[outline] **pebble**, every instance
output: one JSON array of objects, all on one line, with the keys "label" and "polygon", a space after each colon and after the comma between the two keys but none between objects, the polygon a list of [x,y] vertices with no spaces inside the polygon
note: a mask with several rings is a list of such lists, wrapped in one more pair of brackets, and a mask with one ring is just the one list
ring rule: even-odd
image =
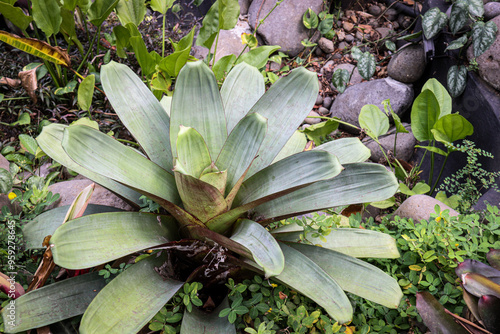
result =
[{"label": "pebble", "polygon": [[321,119],[319,118],[309,118],[309,116],[313,116],[317,117],[320,116],[317,112],[313,111],[311,111],[308,116],[304,121],[304,123],[312,125],[313,124],[317,124],[321,122]]},{"label": "pebble", "polygon": [[369,25],[374,28],[378,28],[379,26],[379,24],[377,20],[375,19],[370,19],[368,23],[368,25]]},{"label": "pebble", "polygon": [[323,106],[324,108],[328,108],[328,110],[331,106],[333,101],[332,97],[328,96],[324,98],[323,102]]},{"label": "pebble", "polygon": [[345,41],[349,43],[352,43],[354,41],[355,37],[353,35],[349,34],[348,33],[345,37]]},{"label": "pebble", "polygon": [[388,75],[394,79],[406,83],[413,83],[420,79],[424,72],[425,68],[425,59],[424,48],[420,45],[411,45],[398,51],[391,59],[388,65],[387,70]]},{"label": "pebble", "polygon": [[[344,48],[348,47],[348,44],[345,42],[341,42],[340,44],[339,42],[338,48],[341,50],[346,49]],[[339,58],[335,58],[337,59],[340,59],[341,58],[341,54]],[[337,55],[336,53],[334,56]]]},{"label": "pebble", "polygon": [[[337,60],[342,58],[342,55],[339,53],[337,53],[333,55],[333,59],[336,59]],[[342,44],[342,43],[344,44],[342,49],[341,50],[347,46],[348,45],[344,42],[340,43]],[[340,49],[340,44],[339,47]]]},{"label": "pebble", "polygon": [[398,12],[395,9],[391,8],[387,10],[384,15],[387,19],[387,20],[391,21],[395,21],[396,20],[398,16]]},{"label": "pebble", "polygon": [[328,54],[331,53],[335,52],[333,51],[335,50],[333,41],[323,37],[319,39],[318,44],[322,51]]},{"label": "pebble", "polygon": [[391,33],[391,29],[382,27],[381,28],[377,28],[375,29],[380,35],[380,39],[384,39],[385,38]]},{"label": "pebble", "polygon": [[319,57],[323,56],[324,54],[324,53],[320,47],[319,47],[315,49],[315,55]]},{"label": "pebble", "polygon": [[344,23],[343,21],[343,29],[347,32],[349,32],[353,30],[354,26],[354,24],[345,21]]},{"label": "pebble", "polygon": [[500,3],[498,2],[489,2],[484,5],[484,16],[485,20],[489,20],[495,17],[500,15]]},{"label": "pebble", "polygon": [[330,110],[324,107],[319,107],[318,109],[318,113],[322,116],[326,116],[330,114]]},{"label": "pebble", "polygon": [[345,38],[345,32],[341,30],[337,31],[337,37],[339,41],[343,41]]},{"label": "pebble", "polygon": [[318,95],[316,100],[315,105],[322,105],[323,103],[323,97],[320,95]]},{"label": "pebble", "polygon": [[281,66],[282,65],[277,63],[273,61],[271,62],[270,63],[270,67],[269,67],[271,71],[279,71],[281,67]]},{"label": "pebble", "polygon": [[368,12],[372,15],[377,16],[381,14],[382,13],[382,9],[378,6],[377,5],[373,5],[369,7]]}]

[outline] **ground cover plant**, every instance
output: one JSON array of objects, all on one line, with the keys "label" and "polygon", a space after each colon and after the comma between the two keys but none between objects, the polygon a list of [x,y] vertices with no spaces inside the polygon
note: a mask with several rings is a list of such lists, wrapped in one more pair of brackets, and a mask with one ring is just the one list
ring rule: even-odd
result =
[{"label": "ground cover plant", "polygon": [[[184,284],[197,281],[204,285],[199,292],[207,312],[223,302],[226,278],[237,278],[251,270],[282,282],[316,301],[339,323],[348,322],[352,316],[351,304],[342,290],[347,290],[389,307],[396,307],[402,294],[396,282],[378,269],[350,256],[364,257],[369,256],[397,257],[392,239],[378,233],[354,231],[331,233],[321,248],[293,243],[300,236],[300,228],[273,231],[274,237],[263,227],[274,221],[306,212],[347,204],[353,201],[375,201],[390,197],[397,188],[395,177],[382,166],[357,162],[366,160],[366,151],[357,139],[348,139],[303,152],[287,142],[314,103],[318,87],[316,75],[300,68],[278,81],[264,94],[263,77],[254,67],[242,63],[234,68],[219,92],[215,77],[203,62],[189,63],[179,74],[169,116],[150,91],[126,66],[113,63],[105,66],[101,75],[104,90],[121,119],[138,141],[147,157],[89,126],[81,125],[66,126],[55,124],[46,127],[37,139],[41,148],[56,161],[107,186],[132,201],[138,202],[141,193],[153,199],[173,216],[142,213],[107,213],[82,217],[57,226],[57,212],[46,211],[43,216],[56,221],[49,230],[39,231],[37,236],[51,234],[50,247],[55,264],[71,270],[89,268],[147,249],[154,249],[153,253],[124,271],[103,288],[95,298],[85,294],[90,303],[87,309],[85,303],[69,308],[64,317],[85,312],[80,325],[80,332],[134,332],[143,327]],[[17,307],[25,314],[38,311],[32,298],[42,301],[55,290],[68,291],[82,284],[99,285],[95,275],[89,274],[65,280],[19,297]],[[185,311],[180,332],[198,332],[209,318],[214,320],[214,328],[231,328],[232,324],[215,312],[210,315]],[[32,314],[19,319],[17,325],[6,327],[6,332],[15,332],[61,320],[61,314]],[[286,110],[290,115],[286,124],[279,119],[276,110]],[[349,240],[349,250],[357,243],[356,252],[343,249],[341,240]],[[117,296],[121,302],[118,308],[115,303]]]}]

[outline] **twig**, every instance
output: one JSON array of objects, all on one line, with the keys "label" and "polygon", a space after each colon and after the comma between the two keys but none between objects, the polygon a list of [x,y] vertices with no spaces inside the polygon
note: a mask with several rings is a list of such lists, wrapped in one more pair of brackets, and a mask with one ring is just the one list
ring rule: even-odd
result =
[{"label": "twig", "polygon": [[446,309],[444,311],[459,321],[463,322],[485,333],[486,334],[494,334],[475,324],[470,321],[455,314]]}]

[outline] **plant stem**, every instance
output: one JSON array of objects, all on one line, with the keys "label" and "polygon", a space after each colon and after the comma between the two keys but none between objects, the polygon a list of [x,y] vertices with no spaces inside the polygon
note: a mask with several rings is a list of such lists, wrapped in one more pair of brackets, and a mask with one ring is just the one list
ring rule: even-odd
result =
[{"label": "plant stem", "polygon": [[92,45],[93,45],[97,35],[98,35],[100,31],[100,27],[97,32],[94,35],[90,44],[89,45],[89,49],[82,60],[80,64],[75,72],[79,72],[83,65],[86,61],[88,57],[89,56],[92,49]]},{"label": "plant stem", "polygon": [[165,51],[165,31],[166,27],[165,23],[166,19],[166,14],[163,15],[162,30],[162,58],[164,57]]},{"label": "plant stem", "polygon": [[320,119],[333,120],[341,124],[349,126],[358,130],[360,131],[362,130],[358,127],[354,125],[347,122],[343,121],[342,120],[330,117],[322,116],[309,116],[306,118],[316,118]]},{"label": "plant stem", "polygon": [[140,147],[140,145],[134,142],[128,140],[122,139],[115,139],[118,141],[129,144],[139,147]]},{"label": "plant stem", "polygon": [[371,138],[376,141],[379,146],[379,147],[387,162],[391,170],[391,172],[395,173],[395,166],[393,171],[393,167],[392,164],[387,156],[384,149],[380,142],[376,139],[375,138]]},{"label": "plant stem", "polygon": [[429,178],[428,184],[431,188],[432,184],[433,177],[434,165],[434,152],[431,152],[431,163],[430,167]]},{"label": "plant stem", "polygon": [[51,63],[50,64],[47,60],[43,60],[44,64],[46,67],[52,78],[54,82],[58,89],[59,88],[63,86],[59,80],[59,77],[57,76]]},{"label": "plant stem", "polygon": [[98,35],[97,42],[96,56],[99,55],[100,51],[100,34],[102,25],[98,27],[97,34]]},{"label": "plant stem", "polygon": [[397,160],[396,156],[398,155],[396,155],[397,141],[397,136],[398,132],[396,128],[395,137],[393,151],[394,156],[396,159]]},{"label": "plant stem", "polygon": [[433,195],[432,194],[437,186],[439,181],[441,177],[445,166],[448,158],[449,157],[449,153],[448,151],[448,155],[446,155],[445,159],[442,165],[436,181],[433,186],[429,194]]},{"label": "plant stem", "polygon": [[[30,99],[30,97],[15,97],[11,98],[5,98],[1,101],[17,100]],[[1,123],[4,124],[6,123]]]}]

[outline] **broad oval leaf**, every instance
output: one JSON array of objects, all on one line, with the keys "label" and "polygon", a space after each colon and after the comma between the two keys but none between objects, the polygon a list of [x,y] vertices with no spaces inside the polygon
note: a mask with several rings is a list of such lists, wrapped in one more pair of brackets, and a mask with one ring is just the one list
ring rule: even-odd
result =
[{"label": "broad oval leaf", "polygon": [[78,90],[78,105],[82,110],[87,111],[90,109],[92,102],[94,90],[95,80],[95,75],[91,75],[87,76],[80,84]]},{"label": "broad oval leaf", "polygon": [[171,8],[172,7],[175,0],[152,0],[151,3],[151,7],[153,10],[158,12],[162,14],[166,14],[167,10]]},{"label": "broad oval leaf", "polygon": [[303,151],[307,143],[307,139],[305,135],[301,132],[297,130],[293,134],[279,153],[271,163],[274,163],[287,157],[292,155]]},{"label": "broad oval leaf", "polygon": [[342,138],[328,142],[317,147],[313,150],[323,150],[333,154],[338,158],[341,164],[346,164],[366,161],[371,155],[371,151],[356,137],[350,137],[346,138]]},{"label": "broad oval leaf", "polygon": [[326,310],[330,316],[340,323],[348,323],[352,318],[353,309],[349,300],[336,281],[315,263],[307,257],[298,251],[282,243],[279,243],[285,257],[285,261],[286,265],[282,273],[274,279],[283,283],[298,291],[305,296],[309,297]]},{"label": "broad oval leaf", "polygon": [[453,50],[462,48],[466,43],[467,43],[468,39],[466,35],[463,36],[453,41],[449,44],[445,50],[445,52],[449,50]]},{"label": "broad oval leaf", "polygon": [[498,28],[493,21],[489,21],[486,23],[480,21],[476,21],[472,29],[472,35],[474,56],[477,57],[484,53],[493,43],[496,39]]},{"label": "broad oval leaf", "polygon": [[190,313],[185,309],[182,319],[180,334],[191,334],[195,333],[214,334],[236,334],[236,330],[235,325],[230,323],[226,317],[219,317],[219,314],[222,310],[230,307],[226,297],[219,306],[210,313],[206,313],[194,307]]},{"label": "broad oval leaf", "polygon": [[333,27],[333,16],[329,16],[321,20],[321,21],[318,26],[318,30],[322,35],[326,35]]},{"label": "broad oval leaf", "polygon": [[[467,22],[468,18],[468,14],[466,9],[462,6],[459,5],[456,3],[452,5],[452,9],[450,15],[450,22],[449,20],[450,29],[454,35],[457,34],[458,31],[464,27]],[[462,36],[463,39],[463,37],[468,38],[466,36]],[[446,48],[450,50],[450,47]]]},{"label": "broad oval leaf", "polygon": [[344,69],[337,69],[333,74],[332,79],[332,83],[339,92],[342,93],[345,91],[346,87],[349,82],[351,74],[350,74],[348,70]]},{"label": "broad oval leaf", "polygon": [[422,88],[422,92],[427,89],[431,91],[438,102],[440,107],[440,112],[439,117],[452,113],[452,99],[445,87],[435,78],[431,78],[426,82]]},{"label": "broad oval leaf", "polygon": [[363,129],[367,130],[367,134],[371,137],[377,140],[379,136],[386,134],[389,129],[389,119],[377,106],[368,104],[362,107],[358,119],[360,125]]},{"label": "broad oval leaf", "polygon": [[311,29],[316,29],[318,26],[319,20],[317,14],[310,8],[309,7],[303,15],[302,21],[305,27],[310,30]]},{"label": "broad oval leaf", "polygon": [[285,264],[285,258],[275,238],[263,227],[259,224],[253,221],[246,219],[238,221],[235,225],[233,234],[230,238],[247,248],[251,253],[254,261],[262,267],[265,273],[265,277],[267,278],[278,275],[283,271]]},{"label": "broad oval leaf", "polygon": [[32,0],[32,15],[35,22],[38,28],[42,30],[45,34],[47,38],[58,33],[62,22],[61,9],[57,0]]},{"label": "broad oval leaf", "polygon": [[119,0],[95,0],[91,5],[88,11],[88,19],[94,26],[99,27],[107,18],[113,10],[117,5]]},{"label": "broad oval leaf", "polygon": [[369,80],[374,74],[376,69],[376,65],[375,58],[370,52],[365,52],[358,58],[358,62],[357,67],[360,74],[365,80]]},{"label": "broad oval leaf", "polygon": [[13,183],[13,177],[8,169],[0,168],[0,194],[6,194],[12,189]]},{"label": "broad oval leaf", "polygon": [[79,330],[81,334],[100,333],[114,333],[118,334],[138,332],[174,295],[182,287],[184,283],[160,276],[154,269],[163,264],[163,257],[150,256],[127,269],[115,278],[95,297],[82,318]]},{"label": "broad oval leaf", "polygon": [[468,9],[469,13],[473,16],[479,16],[479,17],[484,15],[484,2],[481,0],[467,0],[466,2],[468,5]]},{"label": "broad oval leaf", "polygon": [[265,86],[263,77],[255,67],[250,65],[244,61],[233,68],[225,80],[220,91],[227,121],[227,130],[229,134],[237,123],[242,119],[265,92]]},{"label": "broad oval leaf", "polygon": [[473,125],[462,116],[458,114],[450,114],[440,118],[435,124],[433,128],[441,133],[444,137],[439,138],[434,134],[436,140],[451,143],[458,140],[464,139],[464,138],[473,134],[474,129]]},{"label": "broad oval leaf", "polygon": [[26,30],[32,20],[32,17],[25,15],[23,11],[20,7],[14,7],[13,5],[6,2],[0,2],[0,12],[4,17],[22,30]]},{"label": "broad oval leaf", "polygon": [[441,29],[443,29],[446,24],[448,19],[446,14],[440,11],[439,7],[434,7],[429,10],[423,15],[422,20],[422,26],[424,34],[426,39],[430,39],[437,35]]},{"label": "broad oval leaf", "polygon": [[[41,327],[66,319],[83,314],[93,299],[106,284],[103,277],[95,272],[66,279],[40,288],[25,294],[15,300],[15,311],[16,315],[13,320],[8,317],[10,311],[8,306],[4,307],[2,313],[6,333],[14,333],[23,332],[27,330]],[[52,311],[47,313],[47,308]]]},{"label": "broad oval leaf", "polygon": [[416,307],[426,326],[430,329],[432,333],[455,334],[463,334],[470,333],[463,328],[463,327],[456,323],[453,317],[446,313],[444,308],[428,291],[418,292],[416,296]]},{"label": "broad oval leaf", "polygon": [[102,67],[101,74],[102,85],[108,99],[122,122],[138,142],[151,160],[169,172],[173,167],[173,157],[170,148],[170,133],[169,135],[170,122],[169,117],[156,98],[137,75],[132,70],[126,66],[115,62],[112,62]]},{"label": "broad oval leaf", "polygon": [[28,38],[22,38],[18,36],[4,31],[0,31],[0,40],[16,48],[40,58],[54,63],[60,65],[67,67],[71,67],[71,61],[69,56],[66,51],[59,47],[55,47],[51,46],[45,42],[36,39]]},{"label": "broad oval leaf", "polygon": [[280,49],[280,46],[272,45],[264,45],[244,53],[236,60],[236,64],[241,64],[239,63],[245,62],[250,65],[260,69],[266,65],[269,60],[269,56],[274,52]]},{"label": "broad oval leaf", "polygon": [[145,0],[119,0],[119,1],[116,7],[116,12],[121,24],[124,26],[131,23],[137,26],[143,21],[146,13],[146,7]]},{"label": "broad oval leaf", "polygon": [[454,65],[449,68],[447,76],[447,83],[451,96],[456,97],[462,94],[466,87],[467,79],[467,68],[463,65],[458,66]]},{"label": "broad oval leaf", "polygon": [[325,248],[305,244],[293,243],[287,243],[287,245],[299,251],[313,261],[319,266],[337,282],[343,290],[357,295],[361,297],[390,308],[398,308],[403,294],[398,283],[395,279],[385,273],[380,269],[359,259]]},{"label": "broad oval leaf", "polygon": [[70,269],[81,269],[93,267],[139,251],[172,241],[178,237],[177,233],[178,227],[173,217],[146,213],[124,212],[111,212],[84,216],[67,222],[60,226],[55,232],[50,240],[54,262],[62,267]]},{"label": "broad oval leaf", "polygon": [[214,75],[207,65],[201,61],[191,63],[187,63],[180,72],[176,84],[176,89],[174,93],[171,107],[170,132],[170,137],[173,156],[176,156],[176,149],[175,145],[180,128],[180,125],[193,128],[198,131],[205,141],[211,156],[217,156],[221,150],[224,143],[227,137],[226,123],[222,101]]},{"label": "broad oval leaf", "polygon": [[205,142],[201,135],[195,129],[188,127],[181,126],[178,135],[176,144],[177,152],[177,157],[181,164],[188,174],[196,178],[199,178],[204,170],[211,165],[212,161],[211,157]]},{"label": "broad oval leaf", "polygon": [[415,138],[419,141],[429,141],[434,139],[433,135],[431,131],[440,114],[440,106],[434,94],[431,90],[426,89],[421,92],[415,100],[412,106],[411,115],[412,132]]}]

